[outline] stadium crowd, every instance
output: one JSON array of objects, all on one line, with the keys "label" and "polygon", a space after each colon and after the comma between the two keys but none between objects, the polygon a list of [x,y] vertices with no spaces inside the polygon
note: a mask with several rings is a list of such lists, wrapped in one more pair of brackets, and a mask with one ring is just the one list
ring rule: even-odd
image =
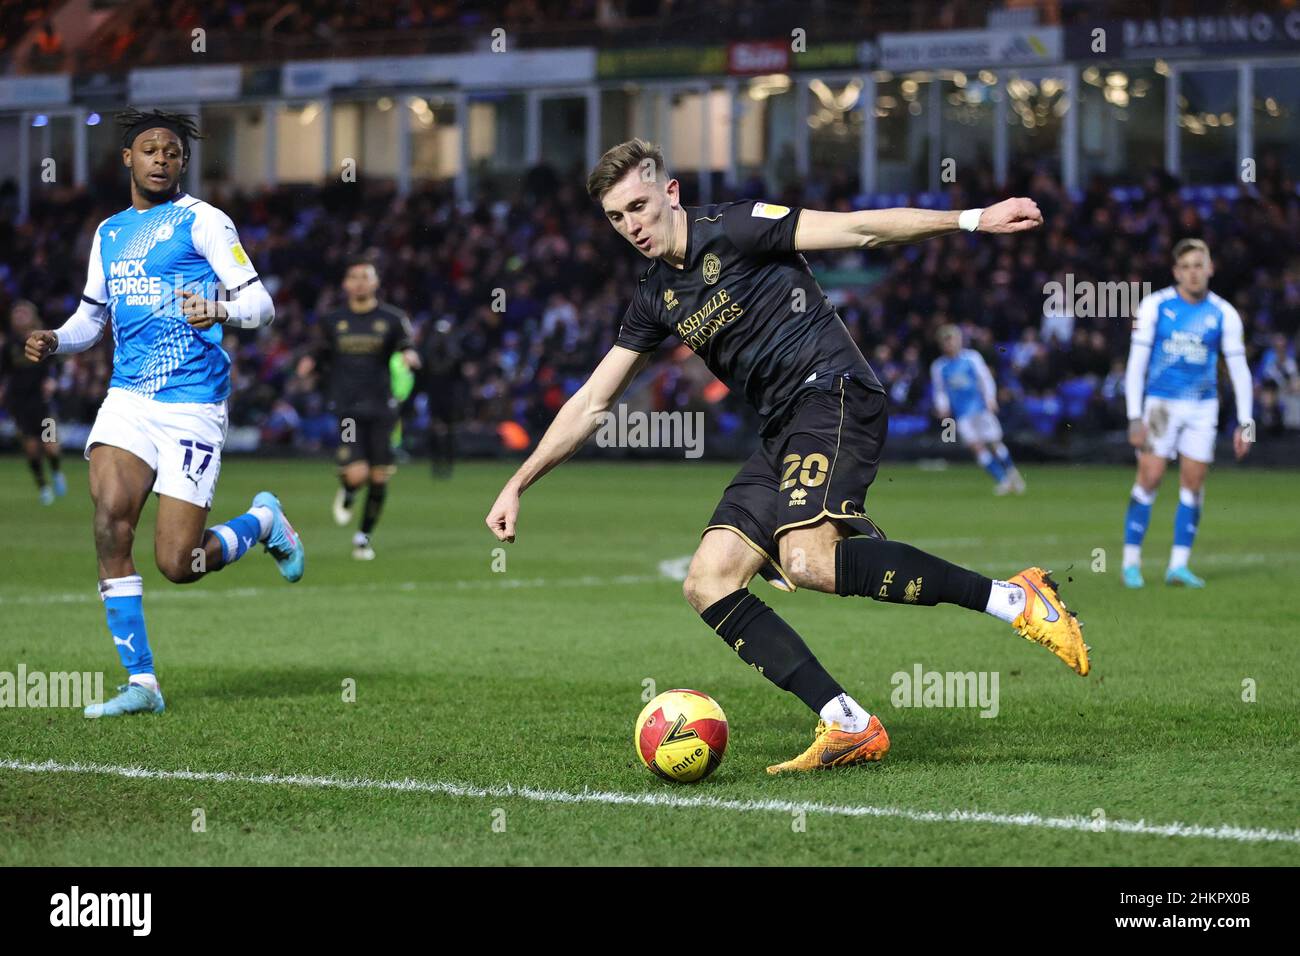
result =
[{"label": "stadium crowd", "polygon": [[[104,7],[116,8],[75,44],[66,44],[50,22],[60,4],[43,0],[0,0],[0,61],[0,73],[17,66],[23,72],[96,71],[189,62],[194,55],[195,29],[203,29],[203,55],[208,62],[268,61],[325,56],[357,56],[426,53],[473,49],[491,29],[506,29],[522,47],[596,43],[603,47],[652,42],[677,43],[687,36],[695,42],[721,43],[788,36],[791,27],[802,27],[810,37],[866,39],[882,31],[978,29],[988,25],[988,0],[943,0],[902,4],[889,0],[818,0],[793,6],[780,0],[720,0],[704,5],[675,0],[282,0],[185,0],[163,5],[127,0],[105,0]],[[1015,5],[1040,24],[1088,24],[1126,17],[1195,15],[1202,12],[1193,0],[1034,0]],[[1276,7],[1270,0],[1236,0],[1234,13]],[[25,47],[26,55],[15,61],[13,51]]]},{"label": "stadium crowd", "polygon": [[[319,317],[341,302],[338,284],[347,257],[369,253],[380,267],[383,297],[409,312],[426,362],[407,412],[422,426],[432,392],[439,408],[454,404],[462,432],[491,437],[513,422],[534,440],[610,345],[644,262],[606,223],[575,181],[541,167],[528,172],[515,196],[458,203],[441,187],[431,185],[401,200],[384,186],[283,187],[254,194],[218,190],[206,198],[229,213],[276,303],[277,321],[265,330],[227,333],[226,346],[233,359],[232,425],[259,428],[263,446],[314,448],[332,443],[338,431],[326,405],[324,382],[298,360],[319,345]],[[818,257],[811,263],[893,399],[893,436],[932,428],[929,372],[938,326],[954,321],[983,354],[998,380],[1003,420],[1009,433],[1049,441],[1123,426],[1123,368],[1129,340],[1129,316],[1052,307],[1048,283],[1129,282],[1169,285],[1169,249],[1183,236],[1205,237],[1216,257],[1212,288],[1235,305],[1245,319],[1260,429],[1300,428],[1300,381],[1295,346],[1300,319],[1300,196],[1266,161],[1254,197],[1228,190],[1188,191],[1154,172],[1140,187],[1116,189],[1099,182],[1073,198],[1043,170],[1021,169],[1005,193],[1033,195],[1045,213],[1046,228],[1024,236],[994,238],[961,234],[913,246]],[[80,295],[93,226],[121,206],[121,183],[95,191],[44,196],[26,224],[14,225],[12,190],[0,194],[0,316],[19,298],[35,301],[45,326],[55,327],[72,312]],[[628,399],[655,410],[706,410],[717,433],[747,433],[753,425],[740,397],[728,394],[684,347],[665,347]],[[111,375],[111,335],[92,351],[55,362],[56,410],[62,421],[90,421]],[[852,191],[828,187],[763,198],[848,210]],[[979,182],[937,198],[956,208],[994,200],[991,183]],[[1225,425],[1234,412],[1225,400]]]}]

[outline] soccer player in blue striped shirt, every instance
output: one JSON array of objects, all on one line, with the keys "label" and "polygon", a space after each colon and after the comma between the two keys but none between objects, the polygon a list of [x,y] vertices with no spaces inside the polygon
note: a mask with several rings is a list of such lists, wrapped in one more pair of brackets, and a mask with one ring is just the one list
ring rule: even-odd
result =
[{"label": "soccer player in blue striped shirt", "polygon": [[275,309],[226,214],[180,189],[196,128],[190,116],[130,109],[116,117],[123,130],[121,159],[130,172],[131,205],[100,223],[94,233],[82,303],[58,330],[32,332],[25,345],[28,358],[38,362],[50,355],[81,352],[96,344],[111,317],[114,343],[113,377],[86,444],[101,595],[111,636],[129,680],[113,699],[86,707],[88,718],[165,710],[145,626],[142,604],[143,583],[131,557],[135,528],[151,490],[159,496],[154,558],[162,574],[175,583],[190,583],[241,558],[255,543],[263,543],[289,582],[303,576],[304,548],[273,493],[260,492],[246,512],[222,524],[207,526],[226,434],[230,360],[222,346],[223,327],[254,328],[272,322]]},{"label": "soccer player in blue striped shirt", "polygon": [[1179,458],[1179,500],[1174,521],[1174,538],[1165,583],[1200,589],[1205,582],[1189,570],[1188,563],[1202,511],[1205,478],[1213,458],[1219,414],[1217,359],[1222,354],[1233,386],[1238,422],[1232,441],[1237,459],[1245,457],[1254,439],[1252,380],[1245,355],[1243,325],[1235,307],[1208,289],[1214,269],[1208,245],[1200,239],[1183,239],[1173,249],[1175,284],[1145,297],[1139,304],[1132,334],[1125,385],[1130,443],[1137,449],[1138,469],[1126,516],[1122,575],[1126,587],[1142,588],[1141,548],[1161,480],[1168,461]]},{"label": "soccer player in blue striped shirt", "polygon": [[1003,434],[997,415],[996,385],[986,362],[977,350],[964,348],[960,329],[954,325],[946,325],[939,330],[938,339],[944,354],[932,363],[930,372],[935,415],[942,419],[952,414],[960,441],[973,452],[977,461],[995,480],[995,494],[1024,493],[1025,483],[1002,440]]}]

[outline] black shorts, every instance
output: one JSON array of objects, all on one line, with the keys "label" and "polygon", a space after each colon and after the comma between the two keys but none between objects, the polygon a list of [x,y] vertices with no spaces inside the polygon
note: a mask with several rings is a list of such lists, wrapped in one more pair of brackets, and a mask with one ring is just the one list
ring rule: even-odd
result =
[{"label": "black shorts", "polygon": [[392,414],[362,416],[364,415],[340,414],[340,431],[344,438],[348,437],[348,422],[353,424],[352,441],[342,440],[335,454],[340,467],[363,462],[373,467],[393,467],[395,460],[392,438],[398,419]]},{"label": "black shorts", "polygon": [[29,438],[41,438],[44,430],[46,420],[51,419],[48,403],[41,399],[12,399],[6,410],[14,420],[18,433]]},{"label": "black shorts", "polygon": [[864,513],[866,492],[876,476],[888,426],[886,396],[842,376],[830,390],[809,390],[777,433],[765,439],[727,487],[705,531],[722,527],[736,532],[768,562],[760,573],[775,586],[791,591],[795,588],[779,562],[778,538],[787,531],[833,517],[856,534],[886,537]]}]

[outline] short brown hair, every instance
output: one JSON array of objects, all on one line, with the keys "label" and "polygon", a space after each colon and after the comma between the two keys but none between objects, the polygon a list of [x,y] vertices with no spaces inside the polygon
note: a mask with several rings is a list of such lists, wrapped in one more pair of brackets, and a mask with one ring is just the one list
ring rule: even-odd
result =
[{"label": "short brown hair", "polygon": [[1172,254],[1175,265],[1183,255],[1189,252],[1195,251],[1199,251],[1204,253],[1208,260],[1210,257],[1210,252],[1207,244],[1204,240],[1197,238],[1186,238],[1181,240],[1174,246]]},{"label": "short brown hair", "polygon": [[[635,137],[606,151],[593,169],[587,181],[587,190],[592,199],[599,203],[605,194],[631,169],[639,167],[649,171],[649,161],[653,161],[654,177],[665,176],[665,164],[662,148],[658,145]],[[655,180],[647,176],[650,182]]]},{"label": "short brown hair", "polygon": [[353,268],[360,267],[373,267],[378,275],[378,266],[373,256],[367,253],[351,254],[345,259],[343,269],[343,276],[345,279],[347,275]]}]

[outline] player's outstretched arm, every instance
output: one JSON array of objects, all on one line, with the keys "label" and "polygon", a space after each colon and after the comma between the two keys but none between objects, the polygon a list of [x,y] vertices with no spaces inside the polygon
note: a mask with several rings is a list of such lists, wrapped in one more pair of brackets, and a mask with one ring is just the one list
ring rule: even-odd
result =
[{"label": "player's outstretched arm", "polygon": [[1034,200],[1017,196],[988,207],[959,212],[913,208],[896,208],[840,213],[805,209],[801,212],[795,235],[795,246],[798,251],[810,251],[867,248],[921,241],[952,233],[960,229],[996,234],[1018,233],[1036,228],[1043,223],[1043,216]]},{"label": "player's outstretched arm", "polygon": [[617,345],[612,347],[583,386],[564,404],[543,436],[535,450],[502,489],[486,518],[486,523],[499,540],[513,542],[521,494],[546,473],[572,456],[598,427],[602,418],[649,360],[651,353],[637,352]]}]

